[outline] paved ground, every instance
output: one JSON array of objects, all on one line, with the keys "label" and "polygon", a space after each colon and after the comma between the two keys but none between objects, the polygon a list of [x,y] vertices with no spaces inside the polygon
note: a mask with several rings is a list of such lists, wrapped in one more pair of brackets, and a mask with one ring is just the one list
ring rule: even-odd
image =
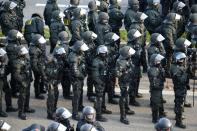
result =
[{"label": "paved ground", "polygon": [[[140,107],[131,107],[136,113],[136,114],[132,116],[128,116],[129,120],[130,120],[131,124],[127,126],[124,125],[119,122],[119,109],[118,105],[113,105],[109,104],[108,103],[107,108],[113,111],[113,115],[106,115],[106,116],[109,120],[109,121],[105,123],[101,123],[107,131],[119,131],[123,130],[127,131],[131,130],[142,131],[152,131],[154,130],[154,126],[151,122],[151,111],[149,105],[149,99],[148,86],[149,84],[147,80],[147,76],[143,74],[143,78],[141,82],[140,87],[141,88],[140,92],[142,92],[144,96],[143,98],[138,100],[142,106]],[[27,114],[28,116],[28,120],[24,121],[17,118],[17,113],[9,113],[9,117],[2,120],[8,121],[7,122],[12,125],[12,127],[11,131],[17,131],[22,129],[33,123],[39,123],[45,126],[47,126],[52,121],[46,119],[47,114],[46,113],[46,100],[38,100],[34,99],[33,86],[31,89],[31,102],[30,104],[32,108],[36,109],[36,113],[34,114]],[[197,127],[196,120],[197,122],[197,115],[196,111],[197,109],[197,105],[194,107],[185,109],[185,113],[184,113],[187,119],[183,121],[187,124],[187,131],[196,131]],[[174,101],[173,91],[170,89],[165,89],[164,93],[164,97],[167,101],[167,104],[165,104],[165,108],[168,113],[168,118],[172,120],[173,124],[175,123],[174,119],[173,106],[174,106],[173,99]],[[69,100],[64,100],[62,96],[61,89],[60,87],[60,94],[59,98],[58,107],[62,106],[68,108],[71,112],[71,101]],[[84,105],[92,105],[94,104],[87,101],[86,92],[84,94]],[[188,99],[191,103],[192,101],[192,93],[190,90]],[[16,108],[16,99],[13,99],[13,104]],[[175,128],[175,131],[181,131],[182,129]],[[72,121],[75,125],[76,127],[76,121]],[[115,90],[119,93],[119,88]],[[86,90],[86,85],[84,88],[85,92]],[[197,96],[195,96],[195,100],[197,100]],[[170,81],[169,84],[171,84]]]}]

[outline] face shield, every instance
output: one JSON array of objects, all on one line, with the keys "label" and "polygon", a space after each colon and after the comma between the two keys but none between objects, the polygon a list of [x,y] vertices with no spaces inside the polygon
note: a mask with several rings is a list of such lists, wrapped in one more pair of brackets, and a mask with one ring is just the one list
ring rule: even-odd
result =
[{"label": "face shield", "polygon": [[136,51],[132,48],[130,48],[128,52],[129,57],[130,56],[134,55]]},{"label": "face shield", "polygon": [[97,33],[96,35],[93,31],[91,35],[92,40],[95,40],[97,37]]},{"label": "face shield", "polygon": [[120,37],[118,35],[114,33],[112,37],[113,40],[116,41],[120,39]]},{"label": "face shield", "polygon": [[2,48],[0,48],[0,57],[2,57],[8,53]]},{"label": "face shield", "polygon": [[12,10],[18,5],[14,2],[11,2],[9,8],[11,10]]},{"label": "face shield", "polygon": [[154,60],[155,65],[160,65],[162,60],[165,58],[165,57],[159,54],[155,57],[155,62]]},{"label": "face shield", "polygon": [[84,42],[83,44],[80,48],[80,50],[84,52],[90,49],[89,48]]}]

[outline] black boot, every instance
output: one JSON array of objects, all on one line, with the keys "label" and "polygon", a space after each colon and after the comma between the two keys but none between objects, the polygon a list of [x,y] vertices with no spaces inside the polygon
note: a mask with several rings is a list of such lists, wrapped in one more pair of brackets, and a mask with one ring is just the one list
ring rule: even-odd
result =
[{"label": "black boot", "polygon": [[97,121],[103,122],[107,122],[107,118],[106,118],[101,115],[97,115],[96,118]]},{"label": "black boot", "polygon": [[182,119],[182,115],[178,115],[177,117],[176,115],[176,121],[175,126],[177,126],[177,127],[185,129],[186,127],[187,126],[183,124]]},{"label": "black boot", "polygon": [[135,98],[131,98],[129,102],[129,104],[134,106],[139,107],[140,106],[139,102],[136,101]]},{"label": "black boot", "polygon": [[3,111],[0,111],[0,117],[8,117],[7,113]]},{"label": "black boot", "polygon": [[120,101],[119,100],[120,112],[120,122],[125,124],[128,125],[129,125],[129,121],[126,117],[125,103]]},{"label": "black boot", "polygon": [[30,108],[26,108],[25,111],[27,113],[35,113],[35,109]]},{"label": "black boot", "polygon": [[27,120],[26,114],[21,112],[19,112],[18,117],[22,120]]},{"label": "black boot", "polygon": [[109,110],[105,108],[102,108],[102,113],[105,114],[112,114],[112,111]]}]

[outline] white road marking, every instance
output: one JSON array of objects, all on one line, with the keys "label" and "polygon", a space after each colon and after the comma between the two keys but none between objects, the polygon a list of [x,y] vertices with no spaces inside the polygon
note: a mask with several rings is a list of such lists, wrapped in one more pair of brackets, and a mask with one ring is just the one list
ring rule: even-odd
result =
[{"label": "white road marking", "polygon": [[[45,7],[46,5],[47,4],[37,3],[34,5],[37,7]],[[68,7],[69,5],[62,4],[58,4],[59,7],[64,8]],[[77,7],[82,8],[88,8],[88,6],[86,5],[80,5]]]}]

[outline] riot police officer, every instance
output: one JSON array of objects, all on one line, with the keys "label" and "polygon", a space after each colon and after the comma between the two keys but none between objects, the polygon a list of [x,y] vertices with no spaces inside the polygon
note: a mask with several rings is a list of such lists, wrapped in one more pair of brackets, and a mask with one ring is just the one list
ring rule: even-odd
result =
[{"label": "riot police officer", "polygon": [[116,61],[118,57],[119,51],[119,45],[118,41],[120,40],[120,37],[116,34],[112,32],[107,33],[104,37],[105,45],[107,47],[108,51],[107,60],[108,58],[108,65],[107,76],[108,76],[106,80],[106,91],[108,94],[108,102],[112,104],[118,104],[118,101],[114,99],[116,98],[114,97],[119,97],[119,96],[115,94],[115,69]]},{"label": "riot police officer", "polygon": [[94,86],[92,78],[92,74],[91,70],[92,66],[92,62],[96,55],[96,49],[95,42],[94,42],[97,37],[97,33],[96,35],[95,33],[91,31],[88,31],[84,32],[82,36],[83,38],[84,43],[86,43],[88,45],[89,49],[89,50],[85,52],[85,58],[87,66],[87,76],[88,74],[87,81],[87,94],[88,100],[92,101],[93,103],[95,100],[95,95],[93,91],[93,86]]},{"label": "riot police officer", "polygon": [[48,91],[47,104],[47,119],[54,119],[54,114],[56,110],[57,106],[58,99],[59,95],[58,85],[61,81],[63,67],[63,63],[64,64],[62,59],[63,59],[66,52],[65,51],[63,47],[61,47],[54,50],[53,55],[54,56],[49,56],[48,59],[45,69],[45,80]]},{"label": "riot police officer", "polygon": [[128,0],[128,6],[129,4],[128,8],[125,13],[124,20],[125,29],[126,29],[128,33],[130,28],[131,23],[133,20],[136,14],[139,10],[139,1],[137,0]]},{"label": "riot police officer", "polygon": [[160,2],[157,0],[149,0],[147,1],[148,3],[148,7],[144,12],[148,17],[149,18],[145,19],[144,23],[146,27],[150,34],[155,33],[156,29],[157,28],[161,25],[162,21],[161,14],[159,10]]},{"label": "riot police officer", "polygon": [[[122,13],[120,9],[121,9],[120,2],[121,4],[121,0],[110,0],[110,4],[108,13],[109,15],[109,25],[111,26],[112,30],[112,32],[116,33],[119,37],[120,35],[119,29],[122,27],[123,22],[122,24],[123,17],[124,19],[124,14]],[[120,45],[120,41],[119,39],[118,46],[119,47]]]},{"label": "riot police officer", "polygon": [[58,39],[58,34],[62,31],[68,30],[68,27],[66,30],[66,26],[65,28],[63,21],[64,16],[63,12],[62,12],[58,10],[52,12],[52,17],[50,27],[50,39],[49,37],[51,46],[50,51],[50,53],[52,53],[57,43]]},{"label": "riot police officer", "polygon": [[95,88],[96,96],[95,108],[96,110],[96,120],[104,122],[108,121],[107,120],[106,118],[102,116],[102,112],[103,113],[111,114],[112,112],[106,109],[105,100],[105,92],[107,72],[108,64],[107,60],[107,56],[108,50],[106,46],[102,45],[99,45],[97,49],[97,55],[94,59],[92,63],[92,76]]},{"label": "riot police officer", "polygon": [[189,40],[193,39],[191,37],[194,31],[193,31],[195,27],[196,29],[197,25],[197,13],[192,13],[190,16],[190,18],[187,25],[186,25],[185,29],[187,33],[187,39]]},{"label": "riot police officer", "polygon": [[46,53],[45,50],[46,47],[45,46],[46,41],[43,36],[39,35],[41,34],[36,34],[34,35],[33,35],[29,50],[30,60],[31,66],[32,72],[33,70],[35,81],[34,79],[34,84],[35,98],[38,99],[44,99],[44,96],[40,94],[45,93],[44,86],[44,67],[46,58],[45,53]]},{"label": "riot police officer", "polygon": [[97,9],[98,11],[97,3],[94,1],[90,1],[88,4],[89,11],[88,14],[88,26],[89,30],[95,32],[95,28],[97,25],[98,16],[98,12]]},{"label": "riot police officer", "polygon": [[4,1],[3,8],[4,6],[3,10],[0,15],[0,26],[1,24],[2,33],[6,36],[7,36],[9,31],[13,29],[18,30],[20,29],[19,23],[17,22],[18,18],[16,12],[15,13],[14,8],[16,8],[17,4],[13,2],[9,1],[6,1],[5,3]]},{"label": "riot police officer", "polygon": [[23,131],[37,130],[41,131],[45,131],[45,127],[41,125],[37,124],[32,124],[32,125],[22,130]]},{"label": "riot police officer", "polygon": [[80,0],[70,0],[70,4],[69,7],[64,10],[64,16],[65,14],[64,20],[64,24],[69,27],[70,31],[71,29],[71,22],[73,15],[75,9],[79,7],[78,6],[80,2]]},{"label": "riot police officer", "polygon": [[94,126],[95,127],[97,131],[105,131],[103,127],[101,126],[99,122],[96,121],[96,112],[94,108],[90,106],[86,106],[85,108],[84,106],[83,112],[81,120],[77,123],[77,126],[76,131],[80,131],[81,127],[86,124],[90,124]]},{"label": "riot police officer", "polygon": [[48,126],[46,131],[66,131],[67,129],[68,128],[60,123],[56,122],[53,122]]},{"label": "riot police officer", "polygon": [[7,115],[2,109],[2,105],[3,93],[4,90],[5,94],[5,98],[6,108],[6,112],[13,112],[17,111],[17,109],[12,107],[12,98],[11,98],[12,96],[10,87],[7,81],[7,76],[5,75],[7,75],[9,71],[8,72],[9,67],[8,69],[6,61],[7,59],[6,55],[8,53],[2,48],[0,48],[0,64],[1,62],[0,71],[0,85],[1,83],[0,88],[1,86],[0,90],[1,94],[0,92],[0,116],[3,117],[7,117]]},{"label": "riot police officer", "polygon": [[18,20],[19,26],[19,31],[22,32],[23,24],[23,20],[24,16],[23,11],[26,5],[26,4],[25,0],[9,0],[15,2],[17,4],[17,8],[16,6],[15,11],[18,17],[17,22]]},{"label": "riot police officer", "polygon": [[158,121],[159,117],[163,117],[164,113],[164,109],[162,99],[162,91],[164,87],[165,77],[165,71],[161,64],[163,62],[161,62],[164,58],[165,57],[159,54],[153,54],[150,56],[150,60],[149,64],[150,66],[148,70],[148,76],[150,84],[150,100],[152,112],[152,122],[155,123]]},{"label": "riot police officer", "polygon": [[57,43],[57,44],[54,50],[56,50],[56,48],[63,47],[65,51],[65,53],[63,61],[64,64],[63,65],[62,78],[61,83],[63,91],[63,97],[66,99],[72,99],[71,93],[70,88],[71,90],[71,84],[69,72],[69,68],[68,57],[70,51],[68,50],[70,50],[69,47],[69,43],[71,39],[71,35],[70,32],[66,31],[61,31],[63,32],[60,32],[58,36],[59,40]]},{"label": "riot police officer", "polygon": [[70,124],[70,120],[69,119],[72,115],[69,110],[63,107],[58,107],[60,108],[56,109],[55,116],[55,121],[60,123],[67,127],[67,130],[70,131],[74,131],[73,125]]},{"label": "riot police officer", "polygon": [[190,15],[185,13],[183,9],[184,9],[186,5],[182,2],[178,1],[177,1],[173,3],[173,7],[172,12],[176,13],[181,16],[180,20],[178,21],[177,22],[177,26],[176,24],[177,30],[176,28],[177,37],[181,37],[181,36],[185,31],[185,26],[189,16]]},{"label": "riot police officer", "polygon": [[142,35],[137,29],[133,29],[129,31],[127,37],[128,35],[128,41],[127,45],[131,47],[136,51],[132,58],[132,60],[134,67],[135,71],[134,69],[133,74],[134,74],[136,75],[132,75],[130,79],[129,92],[130,99],[129,103],[132,105],[136,106],[140,106],[140,104],[135,100],[137,99],[135,99],[138,94],[138,96],[142,96],[142,95],[138,93],[139,88],[139,84],[141,75],[141,68],[140,70],[141,62],[141,55],[142,53],[141,40],[140,40]]},{"label": "riot police officer", "polygon": [[95,32],[98,36],[96,40],[96,42],[97,46],[102,45],[104,45],[104,38],[105,34],[106,34],[112,30],[109,24],[109,18],[108,14],[104,12],[100,12],[99,15],[97,25],[95,28],[96,32]]},{"label": "riot police officer", "polygon": [[160,120],[156,123],[155,127],[156,131],[162,131],[160,130],[165,131],[173,131],[173,127],[171,121],[169,119],[165,118],[163,118],[159,119]]},{"label": "riot police officer", "polygon": [[23,46],[21,46],[19,50],[17,52],[17,58],[14,60],[13,65],[13,75],[16,80],[17,80],[17,84],[19,85],[19,90],[18,107],[19,111],[18,116],[20,119],[25,120],[27,119],[25,112],[32,113],[36,112],[35,111],[34,109],[29,108],[30,90],[30,84],[32,80],[32,78],[31,73],[29,60],[27,56],[28,54],[28,50]]},{"label": "riot police officer", "polygon": [[148,54],[148,61],[149,61],[152,54],[159,54],[163,56],[165,56],[165,51],[163,45],[163,43],[162,43],[165,39],[161,34],[157,33],[153,33],[151,36],[151,42],[150,40],[149,46],[147,50]]},{"label": "riot police officer", "polygon": [[98,10],[101,12],[106,12],[107,13],[108,12],[108,8],[109,4],[108,0],[98,0],[100,3],[99,7],[98,5]]},{"label": "riot police officer", "polygon": [[175,41],[177,37],[176,34],[176,25],[177,21],[181,19],[181,16],[178,14],[174,13],[170,13],[166,16],[165,21],[164,19],[162,26],[161,24],[160,32],[165,39],[163,42],[164,48],[166,52],[166,58],[167,62],[166,71],[166,75],[168,76],[170,75],[169,72],[170,67],[172,59],[173,47]]},{"label": "riot police officer", "polygon": [[17,54],[18,48],[21,44],[21,38],[23,37],[22,33],[21,33],[17,30],[13,30],[15,29],[11,30],[8,33],[7,42],[8,40],[8,45],[6,46],[6,50],[8,58],[9,58],[8,65],[8,70],[10,71],[11,75],[11,79],[10,83],[12,90],[12,95],[13,97],[17,97],[18,87],[16,81],[13,76],[13,70],[12,72],[13,66],[13,61],[17,58]]},{"label": "riot police officer", "polygon": [[39,34],[43,36],[44,36],[44,23],[43,19],[41,15],[37,13],[33,13],[35,14],[32,14],[31,19],[27,20],[25,23],[24,36],[26,41],[27,41],[29,47],[31,45],[29,45],[32,39],[32,36],[35,34]]},{"label": "riot police officer", "polygon": [[[147,19],[148,16],[145,14],[141,12],[137,12],[132,22],[131,21],[130,30],[132,29],[136,29],[143,35],[140,37],[140,41],[142,49],[142,55],[141,60],[140,58],[143,68],[143,72],[145,73],[147,72],[147,68],[148,64],[147,66],[146,51],[146,33],[147,31],[145,26],[144,25],[144,20]],[[140,95],[139,97],[141,97]]]},{"label": "riot police officer", "polygon": [[171,66],[170,72],[171,72],[172,79],[174,86],[175,98],[174,103],[175,101],[174,111],[176,115],[176,122],[175,126],[182,128],[186,128],[187,127],[183,124],[182,120],[183,108],[184,100],[186,93],[186,88],[188,73],[187,75],[185,64],[186,57],[185,53],[181,52],[177,52],[173,54],[173,57],[175,60]]},{"label": "riot police officer", "polygon": [[83,15],[87,14],[86,13],[86,10],[81,8],[77,8],[73,10],[73,18],[71,22],[71,29],[72,37],[70,42],[70,46],[71,46],[77,41],[83,40],[82,39],[82,35],[84,32],[84,28],[82,20]]},{"label": "riot police officer", "polygon": [[119,99],[120,113],[120,121],[125,124],[129,124],[129,120],[126,118],[126,114],[132,115],[136,113],[135,112],[131,110],[130,110],[129,106],[128,95],[129,92],[128,91],[130,78],[133,71],[134,70],[133,65],[131,61],[131,56],[135,54],[135,50],[132,48],[128,46],[125,46],[121,48],[119,52],[120,54],[120,55],[116,62],[116,86],[120,86],[121,94],[120,101]]},{"label": "riot police officer", "polygon": [[93,125],[89,124],[84,124],[80,129],[80,131],[96,131],[96,129]]},{"label": "riot police officer", "polygon": [[5,84],[5,79],[6,73],[5,75],[6,71],[5,73],[6,69],[6,66],[5,68],[6,62],[5,64],[6,60],[5,62],[6,58],[5,60],[6,51],[2,48],[0,48],[0,64],[1,62],[0,71],[0,117],[7,117],[8,116],[6,112],[4,112],[2,108],[2,104],[3,90],[5,87],[6,82]]},{"label": "riot police officer", "polygon": [[76,41],[72,47],[71,48],[72,51],[71,52],[68,57],[68,59],[70,70],[70,74],[71,82],[73,89],[73,96],[74,94],[72,101],[72,108],[73,106],[72,117],[73,119],[78,120],[80,119],[78,112],[79,111],[83,109],[83,91],[84,79],[86,75],[86,65],[84,55],[83,55],[85,51],[86,51],[90,48],[82,41]]},{"label": "riot police officer", "polygon": [[56,10],[60,10],[57,4],[57,0],[47,0],[47,3],[45,7],[43,15],[44,15],[45,24],[49,27],[51,23],[52,16],[52,12]]}]

